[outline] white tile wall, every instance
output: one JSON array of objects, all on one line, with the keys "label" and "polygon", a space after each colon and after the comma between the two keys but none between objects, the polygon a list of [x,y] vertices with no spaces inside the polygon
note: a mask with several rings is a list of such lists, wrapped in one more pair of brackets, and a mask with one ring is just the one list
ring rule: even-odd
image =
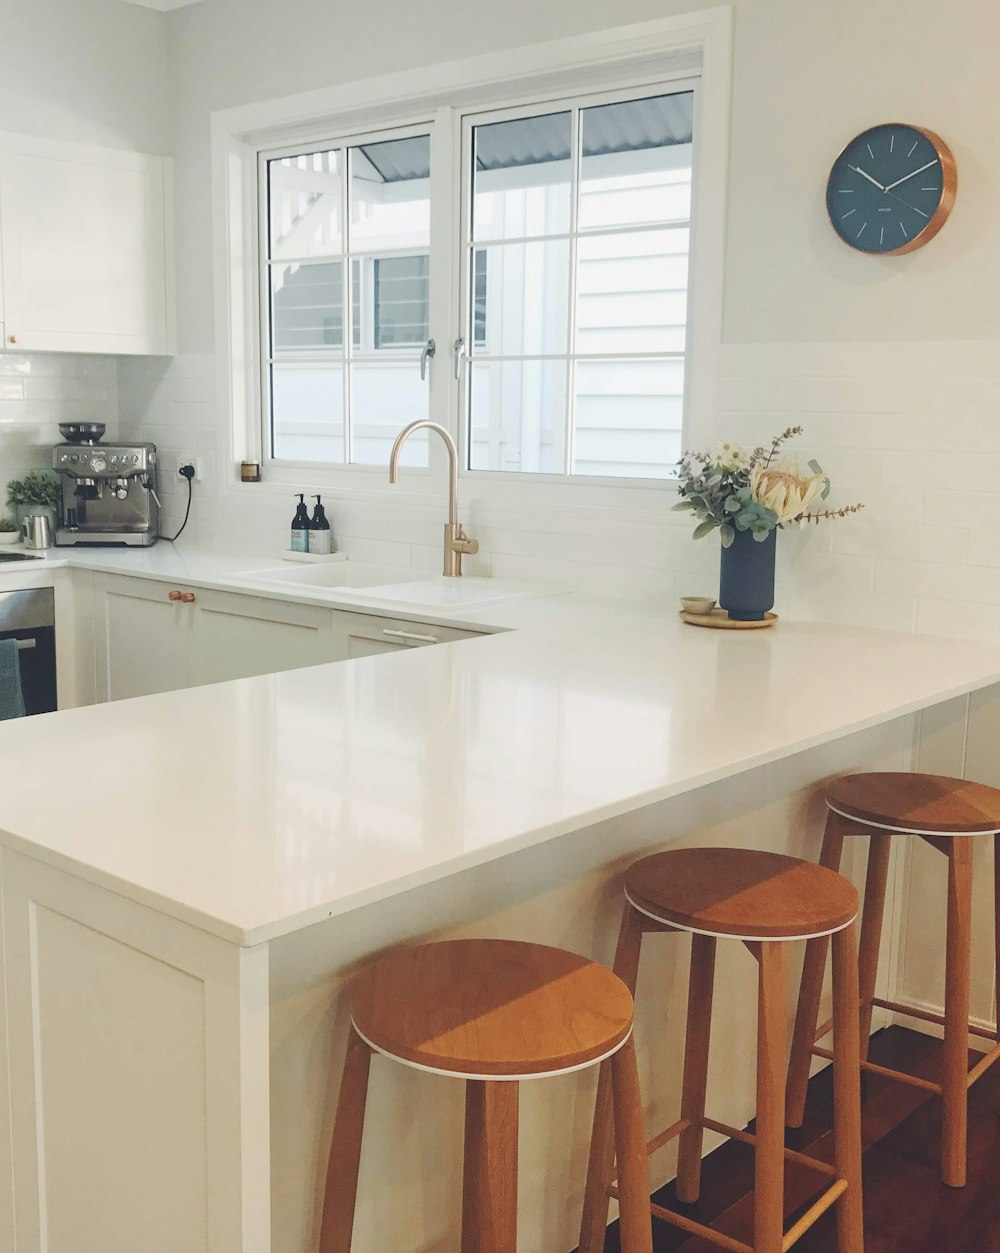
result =
[{"label": "white tile wall", "polygon": [[60,422],[85,421],[104,421],[108,427],[107,438],[117,437],[118,428],[117,373],[116,359],[109,357],[50,354],[24,354],[0,353],[0,511],[6,512],[6,484],[30,469],[51,469],[50,448],[62,439],[57,427]]},{"label": "white tile wall", "polygon": [[[718,430],[751,445],[794,423],[807,428],[797,447],[804,460],[816,456],[835,482],[831,504],[865,502],[861,516],[779,535],[778,611],[806,619],[823,619],[1000,639],[1000,431],[1000,344],[994,341],[918,343],[730,344],[722,348]],[[481,543],[481,554],[468,568],[497,576],[554,582],[590,591],[639,598],[717,590],[718,547],[715,538],[693,543],[684,516],[670,513],[671,494],[635,510],[582,509],[556,492],[550,505],[531,497],[514,509],[485,504],[468,482],[463,485],[463,519]],[[241,548],[254,544],[274,552],[285,544],[293,499],[263,488],[258,496],[224,489],[218,472],[227,458],[224,419],[216,410],[213,358],[191,355],[170,361],[122,360],[117,371],[122,431],[159,444],[168,527],[181,519],[184,487],[175,474],[178,455],[196,453],[205,466],[189,528],[190,539]],[[324,493],[340,546],[356,558],[437,568],[442,504],[365,504],[336,493]]]}]

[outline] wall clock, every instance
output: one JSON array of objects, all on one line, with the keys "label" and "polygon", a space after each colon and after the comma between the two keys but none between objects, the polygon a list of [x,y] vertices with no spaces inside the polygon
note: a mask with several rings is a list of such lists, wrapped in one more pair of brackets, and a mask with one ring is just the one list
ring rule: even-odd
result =
[{"label": "wall clock", "polygon": [[833,164],[827,188],[827,208],[833,228],[845,243],[862,252],[883,255],[896,255],[913,251],[930,241],[943,226],[954,204],[957,187],[956,161],[946,143],[935,133],[924,128],[900,123],[890,123],[870,128],[851,141]]}]

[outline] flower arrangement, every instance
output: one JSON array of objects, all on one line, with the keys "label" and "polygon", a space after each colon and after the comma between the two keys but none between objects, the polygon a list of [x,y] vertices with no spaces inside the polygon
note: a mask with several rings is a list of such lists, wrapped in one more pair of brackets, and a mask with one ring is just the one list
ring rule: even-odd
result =
[{"label": "flower arrangement", "polygon": [[802,525],[856,513],[864,507],[859,503],[835,509],[813,509],[830,495],[830,482],[815,459],[808,462],[808,474],[802,471],[795,455],[780,452],[783,445],[803,432],[802,426],[791,426],[773,439],[769,448],[757,447],[751,452],[725,441],[709,453],[685,453],[678,464],[680,475],[679,492],[681,499],[673,509],[693,512],[698,520],[693,536],[698,539],[719,528],[723,548],[731,547],[737,532],[750,532],[754,540],[762,543],[773,530],[795,523]]},{"label": "flower arrangement", "polygon": [[20,531],[20,527],[17,520],[8,516],[0,517],[0,534],[6,534]]},{"label": "flower arrangement", "polygon": [[7,504],[21,508],[41,506],[57,509],[60,498],[60,487],[58,478],[53,474],[33,471],[29,471],[22,479],[10,481],[7,486]]}]

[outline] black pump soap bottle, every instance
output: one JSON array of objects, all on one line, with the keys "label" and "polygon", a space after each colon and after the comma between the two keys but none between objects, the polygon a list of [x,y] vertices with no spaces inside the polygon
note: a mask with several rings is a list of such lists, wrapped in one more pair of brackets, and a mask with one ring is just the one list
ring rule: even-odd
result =
[{"label": "black pump soap bottle", "polygon": [[292,521],[290,547],[292,552],[307,552],[309,548],[309,537],[310,521],[307,507],[304,502],[304,493],[298,493],[299,503]]},{"label": "black pump soap bottle", "polygon": [[333,551],[333,537],[331,527],[322,505],[320,495],[315,495],[316,503],[310,525],[308,541],[308,552],[323,555],[330,555]]}]

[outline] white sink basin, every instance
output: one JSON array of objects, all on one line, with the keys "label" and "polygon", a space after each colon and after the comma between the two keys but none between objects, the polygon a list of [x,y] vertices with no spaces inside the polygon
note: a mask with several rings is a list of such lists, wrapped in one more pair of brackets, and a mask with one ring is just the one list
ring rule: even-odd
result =
[{"label": "white sink basin", "polygon": [[417,610],[444,612],[454,611],[503,600],[556,594],[559,589],[533,584],[470,576],[451,578],[439,575],[389,584],[368,586],[363,593],[358,592],[358,598],[370,602]]},{"label": "white sink basin", "polygon": [[371,586],[388,584],[401,585],[407,582],[428,579],[434,576],[410,568],[386,566],[361,562],[339,561],[330,563],[310,564],[296,564],[289,562],[277,567],[241,572],[239,578],[264,583],[286,586],[290,584],[314,589],[366,588]]}]

